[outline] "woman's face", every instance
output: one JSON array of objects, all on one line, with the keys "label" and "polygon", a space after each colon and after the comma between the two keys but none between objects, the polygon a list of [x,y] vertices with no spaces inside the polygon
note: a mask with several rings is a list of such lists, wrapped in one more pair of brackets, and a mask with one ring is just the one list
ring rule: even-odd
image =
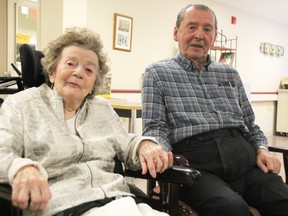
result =
[{"label": "woman's face", "polygon": [[50,82],[54,84],[53,89],[63,98],[66,103],[70,101],[74,103],[77,102],[81,103],[88,94],[93,90],[96,79],[96,73],[98,73],[98,57],[93,51],[73,45],[66,47],[63,49],[55,71],[50,77]]}]

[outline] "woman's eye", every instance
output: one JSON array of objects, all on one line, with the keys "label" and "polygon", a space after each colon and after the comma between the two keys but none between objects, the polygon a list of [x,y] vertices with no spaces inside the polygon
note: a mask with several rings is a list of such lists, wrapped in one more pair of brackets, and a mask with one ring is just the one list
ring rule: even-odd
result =
[{"label": "woman's eye", "polygon": [[92,73],[96,72],[96,71],[95,67],[91,65],[92,66],[86,66],[85,69],[87,72]]},{"label": "woman's eye", "polygon": [[76,62],[72,61],[68,61],[65,63],[69,66],[67,67],[76,67],[77,63],[76,65]]}]

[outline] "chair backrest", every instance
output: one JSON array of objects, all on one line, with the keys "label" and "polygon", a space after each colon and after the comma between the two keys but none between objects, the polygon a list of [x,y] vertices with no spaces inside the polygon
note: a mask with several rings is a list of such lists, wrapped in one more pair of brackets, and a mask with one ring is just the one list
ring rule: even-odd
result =
[{"label": "chair backrest", "polygon": [[22,75],[22,81],[26,88],[27,87],[37,87],[44,83],[45,82],[45,78],[43,72],[43,68],[41,62],[41,58],[45,56],[43,54],[41,51],[35,50],[29,45],[28,44],[24,44],[19,47],[21,65]]},{"label": "chair backrest", "polygon": [[0,98],[0,108],[1,106],[4,101],[4,99]]}]

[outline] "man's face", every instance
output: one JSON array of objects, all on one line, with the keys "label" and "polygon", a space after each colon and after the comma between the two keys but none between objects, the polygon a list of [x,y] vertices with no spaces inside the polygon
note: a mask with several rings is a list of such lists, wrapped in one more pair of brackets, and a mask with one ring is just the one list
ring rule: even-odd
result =
[{"label": "man's face", "polygon": [[209,50],[214,43],[217,35],[215,24],[215,19],[211,11],[205,11],[197,9],[190,7],[185,13],[184,19],[181,22],[179,28],[175,27],[174,30],[174,40],[178,42],[179,52],[184,56],[194,61],[199,62],[206,62],[207,57]]}]

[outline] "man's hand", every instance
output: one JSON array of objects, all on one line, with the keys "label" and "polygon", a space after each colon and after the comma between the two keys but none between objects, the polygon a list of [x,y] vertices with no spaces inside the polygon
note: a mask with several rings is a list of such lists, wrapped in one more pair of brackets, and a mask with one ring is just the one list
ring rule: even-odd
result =
[{"label": "man's hand", "polygon": [[173,156],[172,152],[167,152],[159,145],[151,141],[147,140],[143,140],[139,145],[138,148],[138,152],[142,168],[142,174],[146,174],[149,170],[150,175],[155,178],[156,177],[156,173],[159,172],[159,173],[163,172],[168,168],[170,168],[173,164]]},{"label": "man's hand", "polygon": [[257,151],[257,164],[260,169],[265,173],[272,172],[276,174],[279,174],[280,172],[281,164],[279,160],[264,149],[260,149],[260,147]]},{"label": "man's hand", "polygon": [[27,209],[33,211],[42,211],[46,206],[48,202],[52,196],[49,188],[48,181],[42,176],[37,168],[33,166],[26,166],[20,169],[14,178],[12,186],[12,201],[14,206],[23,209]]}]

